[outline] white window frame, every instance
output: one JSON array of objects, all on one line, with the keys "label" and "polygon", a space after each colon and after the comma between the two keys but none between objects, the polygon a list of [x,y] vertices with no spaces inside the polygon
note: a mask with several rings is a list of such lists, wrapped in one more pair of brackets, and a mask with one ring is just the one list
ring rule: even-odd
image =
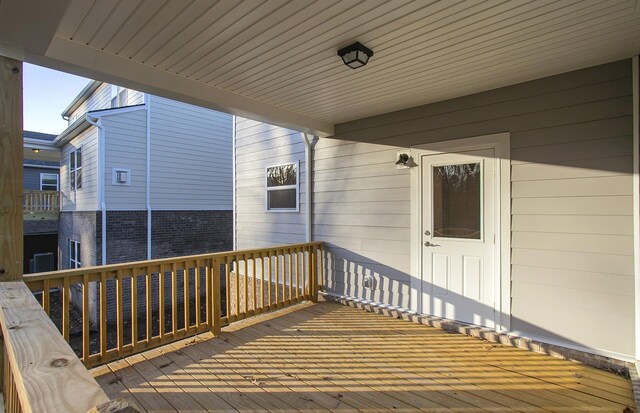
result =
[{"label": "white window frame", "polygon": [[[265,211],[268,212],[280,213],[285,212],[299,212],[300,208],[300,160],[296,161],[272,165],[265,167],[264,175],[265,201]],[[289,185],[273,187],[269,187],[267,184],[268,176],[268,169],[281,166],[285,166],[288,165],[296,165],[296,185]],[[281,208],[269,209],[269,198],[268,196],[271,191],[285,190],[286,189],[296,189],[296,208]]]},{"label": "white window frame", "polygon": [[[69,268],[73,269],[82,267],[80,255],[81,251],[81,246],[79,241],[71,240],[73,239],[68,239],[68,248]],[[75,259],[73,259],[72,254],[72,249],[74,253]]]},{"label": "white window frame", "polygon": [[[79,170],[82,172],[84,161],[82,158],[84,151],[82,145],[70,152],[68,166],[69,164],[69,190],[74,191],[81,190],[83,186],[82,181],[80,186],[78,189],[77,182],[77,171]],[[81,165],[82,166],[78,167],[77,157],[77,153],[79,149],[81,153]],[[75,166],[72,170],[71,163],[71,159],[74,158],[74,164]],[[72,180],[72,172],[76,172],[75,173]],[[73,188],[71,187],[73,182]]]},{"label": "white window frame", "polygon": [[120,86],[115,85],[111,85],[111,108],[116,108],[123,107],[128,105],[128,89]]},{"label": "white window frame", "polygon": [[51,177],[51,176],[55,176],[56,180],[56,187],[55,191],[59,191],[60,185],[59,176],[58,174],[50,173],[40,173],[40,190],[43,191],[43,177],[47,175]]}]

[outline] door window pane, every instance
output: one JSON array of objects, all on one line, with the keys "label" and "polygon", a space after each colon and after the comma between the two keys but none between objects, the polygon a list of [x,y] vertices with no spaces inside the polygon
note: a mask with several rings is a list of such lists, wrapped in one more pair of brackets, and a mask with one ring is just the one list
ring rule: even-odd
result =
[{"label": "door window pane", "polygon": [[476,239],[481,239],[481,172],[480,163],[461,164],[433,167],[433,209],[434,237]]}]

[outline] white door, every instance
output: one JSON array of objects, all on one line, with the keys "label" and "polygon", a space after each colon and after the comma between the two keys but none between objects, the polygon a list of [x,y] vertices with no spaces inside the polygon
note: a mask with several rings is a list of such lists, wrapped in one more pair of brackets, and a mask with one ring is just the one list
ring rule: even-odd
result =
[{"label": "white door", "polygon": [[493,328],[496,324],[495,301],[497,277],[494,270],[495,237],[496,225],[494,216],[495,208],[495,165],[494,148],[477,151],[421,156],[422,180],[422,313]]}]

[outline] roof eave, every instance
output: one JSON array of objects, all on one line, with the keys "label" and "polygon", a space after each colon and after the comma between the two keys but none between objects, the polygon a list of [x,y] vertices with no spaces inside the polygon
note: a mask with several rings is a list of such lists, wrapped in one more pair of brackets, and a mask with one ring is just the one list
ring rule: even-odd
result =
[{"label": "roof eave", "polygon": [[93,80],[88,83],[74,99],[61,114],[63,118],[67,118],[89,97],[103,82],[101,81]]}]

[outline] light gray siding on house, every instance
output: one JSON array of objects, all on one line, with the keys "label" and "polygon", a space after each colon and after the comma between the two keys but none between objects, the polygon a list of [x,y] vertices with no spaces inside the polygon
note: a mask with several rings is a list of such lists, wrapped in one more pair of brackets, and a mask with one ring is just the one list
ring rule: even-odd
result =
[{"label": "light gray siding on house", "polygon": [[30,167],[25,166],[23,170],[23,189],[28,190],[40,190],[40,176],[42,173],[51,174],[59,174],[59,171],[57,169]]},{"label": "light gray siding on house", "polygon": [[153,210],[229,210],[233,209],[232,188],[232,115],[222,113],[151,95],[151,166],[151,205]]},{"label": "light gray siding on house", "polygon": [[103,109],[111,107],[111,84],[103,83],[83,102],[78,107],[71,115],[69,121],[70,125],[76,118],[83,115],[89,111]]},{"label": "light gray siding on house", "polygon": [[142,92],[129,89],[128,92],[128,106],[139,105],[144,104],[144,93]]},{"label": "light gray siding on house", "polygon": [[[305,191],[305,149],[300,133],[283,128],[247,119],[236,117],[236,138],[235,142],[236,154],[236,224],[237,228],[236,241],[236,248],[240,249],[265,247],[275,245],[305,242],[305,216],[304,212],[307,199]],[[268,166],[295,162],[299,162],[300,212],[266,212],[265,173]]]},{"label": "light gray siding on house", "polygon": [[[97,194],[98,132],[96,127],[91,126],[68,143],[62,149],[60,173],[60,183],[62,203],[62,210],[67,211],[94,211],[98,209],[97,200]],[[78,147],[82,147],[82,188],[74,191],[70,191],[69,174],[69,159],[70,153]]]},{"label": "light gray siding on house", "polygon": [[[105,167],[104,174],[106,206],[108,210],[146,210],[146,109],[102,117],[102,122],[105,132]],[[113,168],[122,168],[130,170],[130,185],[113,183]]]},{"label": "light gray siding on house", "polygon": [[[634,354],[633,236],[632,219],[632,109],[631,62],[626,60],[446,101],[337,125],[335,137],[319,140],[314,151],[314,239],[326,242],[329,275],[325,282],[330,291],[407,307],[410,303],[410,172],[395,169],[396,149],[415,145],[510,131],[512,167],[512,281],[511,328],[524,334],[628,358]],[[258,173],[245,162],[261,163],[282,146],[270,127],[254,125],[252,135],[244,124],[238,125],[237,207],[238,240],[251,240],[253,228],[260,229],[260,236],[278,243],[277,231],[302,235],[301,226],[290,225],[259,210],[261,181],[242,183]],[[364,276],[372,275],[375,281],[372,289],[364,287]],[[251,202],[257,204],[253,214],[242,214]],[[244,241],[239,247],[254,246]]]}]

